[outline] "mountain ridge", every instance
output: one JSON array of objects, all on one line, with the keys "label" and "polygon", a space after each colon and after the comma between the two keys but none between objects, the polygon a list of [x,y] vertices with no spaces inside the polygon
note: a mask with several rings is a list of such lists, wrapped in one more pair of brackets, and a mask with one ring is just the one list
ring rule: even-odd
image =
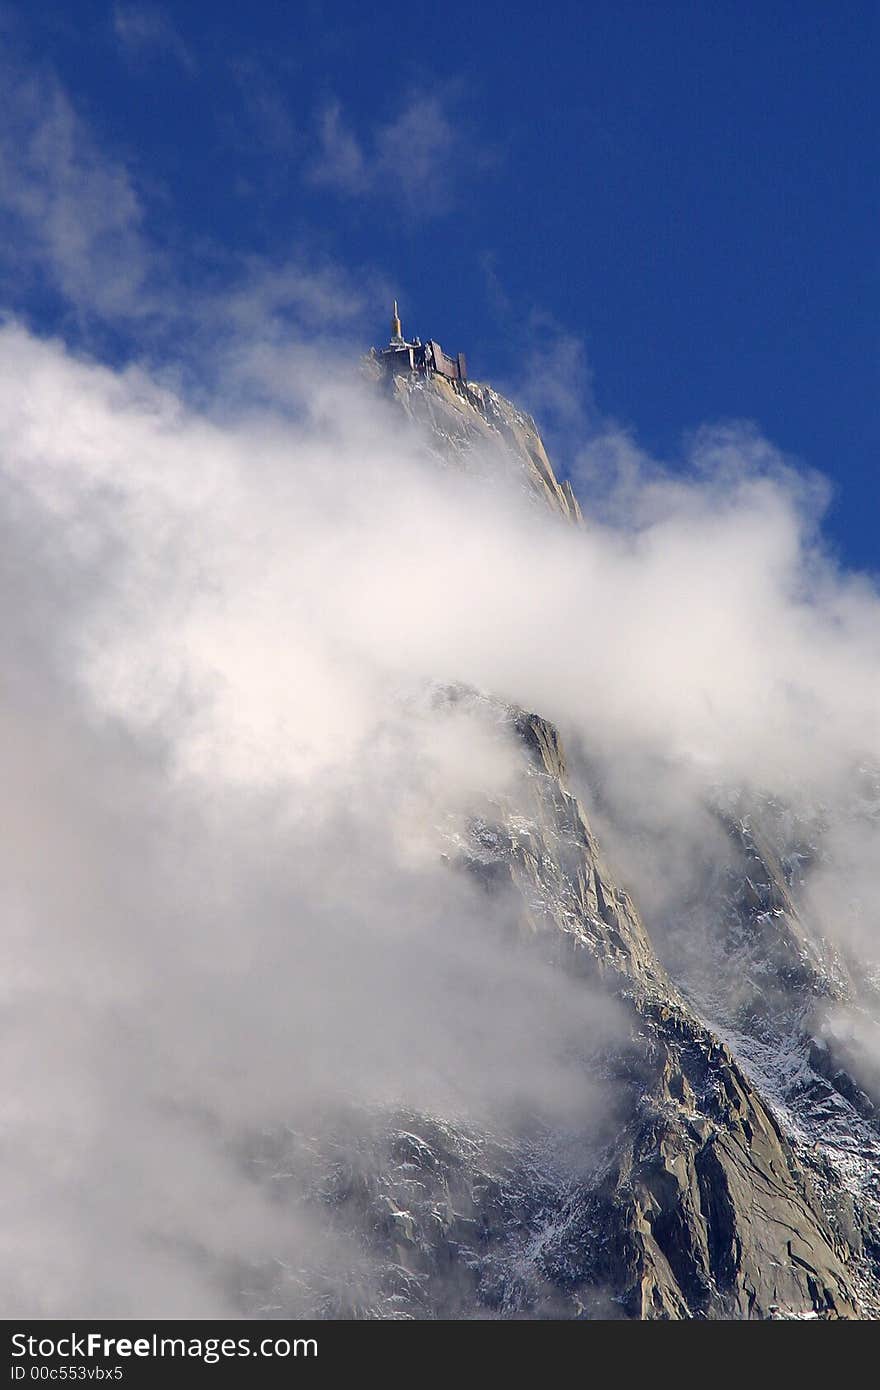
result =
[{"label": "mountain ridge", "polygon": [[[749,822],[749,811],[715,808],[737,864],[711,908],[711,961],[728,951],[711,984],[737,1001],[714,1028],[711,991],[677,961],[672,932],[659,952],[631,897],[607,865],[581,803],[570,789],[561,735],[549,720],[483,692],[454,685],[437,688],[436,704],[478,704],[507,729],[520,751],[521,773],[514,797],[503,797],[448,843],[447,862],[508,904],[515,938],[554,968],[605,992],[625,1012],[628,1040],[593,1054],[589,1064],[615,1096],[615,1129],[597,1144],[569,1133],[501,1137],[473,1132],[441,1117],[409,1113],[405,1129],[373,1119],[373,1155],[356,1188],[334,1195],[335,1218],[379,1259],[384,1293],[377,1305],[333,1304],[336,1314],[415,1317],[852,1318],[876,1316],[880,1310],[880,1227],[876,1197],[876,1109],[854,1080],[847,1084],[808,1027],[815,1001],[851,999],[849,975],[837,953],[805,926],[773,838]],[[570,523],[583,524],[581,509],[568,482],[559,483],[533,419],[489,387],[432,373],[389,371],[373,357],[366,370],[423,438],[441,466],[484,466],[487,457],[517,475],[531,498]],[[807,1107],[766,1081],[748,1043],[774,1045],[774,1018],[805,1069],[800,1089],[822,1088],[861,1122],[866,1155],[865,1181],[849,1181],[835,1146],[806,1121]],[[558,1152],[583,1143],[580,1178],[559,1167]]]}]

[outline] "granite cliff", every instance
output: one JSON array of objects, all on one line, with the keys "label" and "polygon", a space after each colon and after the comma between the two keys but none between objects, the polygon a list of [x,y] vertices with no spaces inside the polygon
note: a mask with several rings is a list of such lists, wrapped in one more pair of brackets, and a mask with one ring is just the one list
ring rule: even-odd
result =
[{"label": "granite cliff", "polygon": [[[786,808],[726,790],[708,810],[722,830],[728,852],[708,871],[698,897],[649,925],[602,852],[568,768],[559,732],[540,715],[459,685],[438,686],[431,697],[438,711],[452,704],[477,706],[505,730],[519,751],[520,773],[513,790],[490,798],[491,810],[449,836],[443,853],[450,873],[472,877],[491,900],[504,903],[510,944],[612,1001],[624,1025],[611,1042],[590,1045],[583,1061],[614,1100],[613,1121],[597,1133],[536,1123],[519,1130],[479,1130],[438,1115],[411,1111],[339,1115],[308,1141],[300,1133],[264,1140],[259,1162],[362,1250],[371,1276],[344,1282],[319,1270],[294,1284],[251,1271],[250,1309],[279,1316],[314,1311],[324,1316],[699,1319],[853,1319],[880,1313],[880,1135],[876,1081],[860,1062],[850,1022],[876,1016],[877,999],[798,901],[800,876],[817,843],[816,826],[798,824]],[[372,358],[367,369],[445,467],[490,455],[517,473],[531,496],[574,524],[587,524],[569,483],[558,481],[532,418],[488,387],[427,372],[388,372]]]}]

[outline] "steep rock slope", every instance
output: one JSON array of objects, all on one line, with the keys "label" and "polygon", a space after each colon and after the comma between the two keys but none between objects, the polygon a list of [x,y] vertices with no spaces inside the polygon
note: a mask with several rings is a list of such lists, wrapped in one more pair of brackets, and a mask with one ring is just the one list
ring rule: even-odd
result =
[{"label": "steep rock slope", "polygon": [[614,1057],[603,1059],[626,1098],[620,1131],[611,1142],[606,1168],[598,1167],[591,1188],[577,1194],[546,1251],[555,1277],[575,1291],[579,1302],[589,1309],[591,1289],[600,1288],[631,1316],[761,1316],[819,1314],[851,1316],[856,1312],[845,1241],[833,1229],[814,1186],[780,1126],[729,1050],[694,1014],[661,965],[629,896],[613,882],[579,804],[567,789],[563,755],[556,731],[538,716],[510,712],[530,765],[527,789],[488,836],[485,826],[475,829],[475,856],[503,861],[526,902],[533,929],[557,935],[569,946],[564,967],[596,972],[631,1012],[633,1050],[621,1068]]},{"label": "steep rock slope", "polygon": [[865,1309],[875,1316],[880,1304],[880,1087],[874,1065],[880,999],[874,982],[850,963],[798,900],[810,863],[821,856],[821,824],[799,820],[787,806],[753,794],[726,795],[714,808],[729,837],[731,855],[703,887],[698,902],[682,903],[675,923],[657,923],[656,942],[663,959],[692,1004],[728,1044],[800,1154],[826,1207],[844,1232],[853,1253],[852,1272]]},{"label": "steep rock slope", "polygon": [[375,1114],[339,1119],[336,1131],[323,1120],[320,1140],[290,1136],[266,1149],[261,1160],[275,1183],[306,1191],[338,1235],[362,1251],[370,1272],[341,1284],[337,1274],[315,1272],[295,1289],[275,1283],[264,1291],[254,1311],[284,1314],[316,1310],[327,1316],[640,1318],[853,1318],[863,1313],[853,1278],[857,1246],[823,1199],[789,1137],[729,1049],[695,1014],[661,965],[632,901],[608,871],[580,805],[568,789],[562,748],[556,731],[540,717],[452,688],[437,700],[479,703],[507,728],[520,750],[521,776],[512,792],[494,799],[493,812],[448,837],[449,866],[474,877],[508,908],[509,949],[521,949],[616,1002],[622,1023],[612,1042],[594,1044],[583,1060],[614,1099],[614,1120],[601,1131],[535,1124],[515,1132],[483,1131],[426,1113]]},{"label": "steep rock slope", "polygon": [[[786,817],[729,796],[715,807],[733,850],[698,903],[684,903],[675,920],[646,927],[630,895],[606,865],[583,808],[570,788],[560,736],[545,718],[454,686],[437,692],[437,703],[480,703],[519,749],[521,773],[514,790],[491,799],[491,811],[448,834],[444,853],[452,871],[471,875],[506,912],[510,945],[613,1002],[622,1023],[612,1040],[586,1045],[583,1061],[613,1100],[613,1122],[596,1130],[534,1122],[514,1132],[480,1130],[447,1117],[410,1112],[324,1117],[311,1133],[264,1139],[256,1167],[282,1197],[286,1186],[364,1258],[362,1267],[270,1275],[249,1271],[247,1308],[263,1315],[421,1317],[850,1318],[877,1314],[880,1259],[876,1199],[880,1159],[874,1102],[821,1030],[822,1008],[855,1002],[848,966],[804,919],[797,904],[796,873],[803,856]],[[429,374],[386,375],[373,360],[368,367],[445,465],[489,458],[517,471],[534,498],[575,523],[581,512],[569,485],[558,482],[532,419],[489,388]]]},{"label": "steep rock slope", "polygon": [[[522,808],[511,815],[510,874],[528,904],[529,919],[539,913],[571,943],[586,949],[600,970],[613,973],[643,1019],[660,1013],[700,1032],[699,1019],[712,1020],[728,1047],[703,1028],[702,1048],[722,1092],[741,1091],[760,1122],[746,1121],[746,1166],[735,1182],[723,1164],[710,1182],[705,1158],[701,1190],[717,1215],[731,1192],[740,1196],[730,1240],[741,1261],[757,1269],[797,1269],[800,1257],[791,1242],[771,1251],[764,1241],[773,1219],[751,1186],[764,1187],[758,1154],[769,1132],[802,1177],[812,1219],[794,1209],[775,1218],[803,1236],[814,1223],[848,1263],[867,1310],[880,1308],[879,1112],[852,1042],[859,1030],[840,1025],[841,1008],[865,1012],[865,1000],[840,954],[797,906],[794,880],[817,851],[804,827],[795,830],[789,808],[760,806],[734,791],[713,808],[728,834],[732,860],[699,904],[682,904],[680,919],[690,948],[677,953],[675,925],[664,924],[657,947],[676,984],[665,971],[626,893],[612,886],[582,812],[564,786],[564,769],[556,733],[537,716],[518,716],[517,728],[555,788],[550,802],[525,836]],[[441,455],[458,457],[496,431],[508,460],[521,467],[532,490],[554,509],[579,521],[581,512],[568,484],[559,485],[533,420],[487,387],[413,375],[393,378],[389,388],[410,417],[427,426]],[[738,1293],[687,1301],[677,1311],[723,1310],[730,1316],[769,1315],[778,1305],[744,1273]],[[703,1288],[709,1250],[690,1238],[690,1275]],[[499,849],[491,830],[480,827],[474,856],[485,865]],[[681,1073],[680,1040],[659,1045],[665,1069]],[[678,1226],[687,1203],[678,1195],[678,1215],[660,1212],[659,1229]],[[659,1298],[665,1313],[676,1307],[675,1299]],[[618,1156],[625,1171],[628,1150],[624,1139]],[[828,1024],[830,1003],[836,1006],[836,1029]],[[691,1210],[685,1223],[694,1226],[699,1208]],[[690,1038],[690,1060],[702,1045]],[[870,1016],[876,1017],[876,998],[870,998]],[[724,1152],[730,1137],[712,1148]],[[737,1079],[720,1077],[730,1067]],[[757,1168],[749,1174],[753,1148]]]},{"label": "steep rock slope", "polygon": [[533,418],[489,387],[475,382],[454,381],[436,374],[390,374],[370,359],[366,368],[416,425],[420,427],[441,462],[473,463],[477,455],[483,464],[493,461],[508,474],[512,468],[520,468],[523,478],[538,499],[570,520],[579,520],[582,514],[569,482],[558,482]]}]

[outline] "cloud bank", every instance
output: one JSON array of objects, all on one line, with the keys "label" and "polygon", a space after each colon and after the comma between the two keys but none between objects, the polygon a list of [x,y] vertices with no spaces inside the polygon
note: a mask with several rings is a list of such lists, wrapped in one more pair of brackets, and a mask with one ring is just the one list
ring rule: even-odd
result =
[{"label": "cloud bank", "polygon": [[3,1179],[4,1305],[11,1313],[122,1316],[241,1311],[219,1274],[237,1260],[351,1268],[361,1259],[300,1204],[278,1210],[241,1156],[249,1135],[278,1131],[329,1105],[410,1106],[488,1128],[549,1121],[583,1134],[600,1131],[612,1105],[584,1064],[585,1050],[622,1028],[612,1008],[509,943],[513,903],[490,897],[449,865],[450,847],[468,820],[515,793],[523,765],[496,705],[437,706],[436,681],[458,681],[551,717],[600,770],[614,846],[649,911],[662,906],[653,860],[627,850],[626,833],[662,830],[684,859],[705,851],[705,799],[719,784],[765,790],[838,814],[814,897],[825,928],[866,959],[876,951],[877,821],[852,811],[853,772],[880,764],[878,594],[867,578],[840,573],[819,546],[819,488],[805,484],[749,429],[708,429],[693,441],[690,473],[666,477],[621,436],[595,439],[580,459],[582,500],[596,515],[581,531],[544,514],[520,488],[518,477],[441,468],[356,372],[330,372],[321,354],[289,347],[281,370],[270,345],[225,354],[223,388],[197,407],[138,367],[112,371],[8,320],[0,331],[0,521],[3,561],[5,992],[9,1094]]}]

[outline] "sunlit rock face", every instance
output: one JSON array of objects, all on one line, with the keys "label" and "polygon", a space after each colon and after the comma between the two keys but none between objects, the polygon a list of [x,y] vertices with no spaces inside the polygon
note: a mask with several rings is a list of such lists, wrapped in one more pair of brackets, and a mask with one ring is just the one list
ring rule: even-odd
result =
[{"label": "sunlit rock face", "polygon": [[[491,914],[498,952],[513,953],[582,990],[591,1018],[609,1009],[609,1020],[569,1046],[602,1101],[584,1114],[541,1113],[534,1101],[494,1122],[410,1109],[337,1113],[263,1142],[257,1170],[311,1211],[359,1259],[273,1275],[251,1270],[246,1310],[272,1316],[465,1317],[815,1319],[872,1317],[879,1312],[878,1134],[876,1078],[859,1061],[859,1035],[877,1001],[798,903],[800,876],[808,856],[818,854],[816,827],[734,789],[719,792],[708,813],[718,818],[726,848],[688,898],[649,923],[601,849],[575,784],[601,805],[601,787],[589,786],[588,759],[571,775],[559,733],[546,719],[482,692],[439,684],[431,697],[437,710],[478,705],[518,749],[520,775],[466,824],[445,833],[442,857],[449,871],[478,883]],[[573,523],[582,517],[570,486],[558,481],[531,417],[487,387],[428,373],[387,373],[373,361],[367,368],[446,467],[493,455],[520,474],[535,498]]]},{"label": "sunlit rock face", "polygon": [[581,511],[569,482],[558,482],[533,418],[489,387],[475,382],[452,380],[437,373],[391,372],[371,359],[367,368],[417,426],[422,428],[441,461],[484,466],[494,458],[503,471],[517,469],[536,497],[571,521],[580,521]]}]

